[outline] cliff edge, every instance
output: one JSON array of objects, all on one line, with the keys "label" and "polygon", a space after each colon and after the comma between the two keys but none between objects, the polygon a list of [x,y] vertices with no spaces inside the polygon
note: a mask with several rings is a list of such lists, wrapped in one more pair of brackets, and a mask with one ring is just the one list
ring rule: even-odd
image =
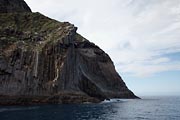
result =
[{"label": "cliff edge", "polygon": [[[112,61],[108,55],[101,49],[93,43],[89,41],[76,32],[77,28],[74,25],[67,22],[59,22],[49,18],[39,13],[32,13],[30,9],[23,0],[0,0],[0,52],[0,105],[25,104],[54,103],[72,103],[95,102],[99,102],[105,99],[116,98],[138,98],[127,87],[119,75],[116,71]],[[14,11],[14,10],[17,6],[19,8]],[[13,7],[10,5],[14,4]]]}]

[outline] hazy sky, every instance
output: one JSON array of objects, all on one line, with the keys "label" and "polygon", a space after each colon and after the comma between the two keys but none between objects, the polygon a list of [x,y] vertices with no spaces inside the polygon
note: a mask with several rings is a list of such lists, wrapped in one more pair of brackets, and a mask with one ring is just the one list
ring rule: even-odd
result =
[{"label": "hazy sky", "polygon": [[39,12],[47,16],[55,19],[59,21],[68,21],[74,24],[78,27],[78,32],[85,37],[99,46],[108,53],[114,62],[116,69],[122,77],[130,89],[138,95],[180,95],[180,0],[25,0],[29,5],[33,12]]}]

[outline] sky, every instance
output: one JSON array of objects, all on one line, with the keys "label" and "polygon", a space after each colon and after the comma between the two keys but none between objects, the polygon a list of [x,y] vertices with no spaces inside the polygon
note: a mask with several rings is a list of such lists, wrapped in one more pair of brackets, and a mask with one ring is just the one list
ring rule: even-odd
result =
[{"label": "sky", "polygon": [[25,0],[31,8],[33,12],[39,12],[58,21],[68,21],[78,27],[78,32],[86,38],[97,45],[110,55],[110,56],[113,61],[117,71],[121,76],[127,85],[137,96],[155,95],[180,95],[180,0]]}]

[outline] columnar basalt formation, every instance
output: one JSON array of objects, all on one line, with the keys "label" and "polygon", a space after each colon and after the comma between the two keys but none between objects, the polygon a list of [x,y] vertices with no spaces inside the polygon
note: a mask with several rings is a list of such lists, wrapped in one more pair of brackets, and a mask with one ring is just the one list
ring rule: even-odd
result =
[{"label": "columnar basalt formation", "polygon": [[[105,99],[114,98],[137,98],[127,87],[116,71],[112,61],[106,53],[93,43],[90,42],[75,31],[78,29],[74,25],[67,22],[59,22],[49,18],[39,13],[32,13],[29,8],[23,0],[15,0],[20,2],[21,7],[12,13],[10,6],[14,0],[6,0],[9,2],[8,9],[6,9],[2,12],[5,7],[0,9],[0,82],[0,104],[23,104],[46,103],[72,103],[95,102],[99,102]],[[4,4],[4,0],[0,0],[0,5]],[[19,6],[19,2],[18,4],[14,6]],[[21,10],[25,9],[24,12]]]}]

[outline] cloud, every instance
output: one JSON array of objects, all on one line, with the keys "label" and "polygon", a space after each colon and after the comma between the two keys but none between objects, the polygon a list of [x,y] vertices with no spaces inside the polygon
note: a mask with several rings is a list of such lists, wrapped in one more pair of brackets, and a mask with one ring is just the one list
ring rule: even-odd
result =
[{"label": "cloud", "polygon": [[180,62],[172,59],[168,56],[166,54],[180,53],[180,0],[112,0],[78,0],[74,1],[70,0],[24,0],[29,4],[33,11],[38,11],[48,16],[61,21],[69,21],[77,26],[78,26],[78,32],[80,33],[88,39],[98,45],[110,55],[116,66],[116,70],[138,76],[146,76],[153,75],[159,72],[167,71],[180,70]]}]

